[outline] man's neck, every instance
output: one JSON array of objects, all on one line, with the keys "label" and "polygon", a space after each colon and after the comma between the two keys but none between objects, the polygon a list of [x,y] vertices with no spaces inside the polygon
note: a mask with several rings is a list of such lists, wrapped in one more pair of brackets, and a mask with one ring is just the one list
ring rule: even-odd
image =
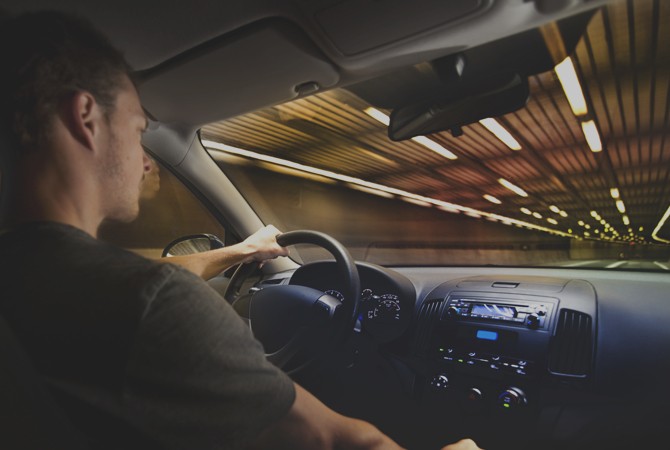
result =
[{"label": "man's neck", "polygon": [[12,227],[31,222],[48,221],[66,224],[82,230],[95,238],[103,218],[98,209],[95,196],[97,187],[90,181],[90,177],[79,177],[70,173],[54,170],[44,162],[33,161],[19,166],[18,184],[12,204],[9,223]]}]

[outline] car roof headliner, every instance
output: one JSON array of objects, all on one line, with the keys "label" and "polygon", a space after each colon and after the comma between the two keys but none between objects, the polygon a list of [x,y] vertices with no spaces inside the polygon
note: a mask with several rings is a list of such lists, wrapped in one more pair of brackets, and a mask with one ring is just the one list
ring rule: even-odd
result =
[{"label": "car roof headliner", "polygon": [[[210,0],[176,1],[143,1],[119,0],[106,6],[99,3],[73,0],[10,0],[2,3],[10,13],[46,9],[72,11],[90,19],[121,49],[144,81],[140,87],[143,104],[150,115],[162,122],[197,126],[335,87],[349,85],[522,31],[606,3],[601,0],[568,2],[549,0],[533,1],[507,0],[454,0],[449,2],[385,0],[378,1],[298,0],[287,1],[249,0],[238,2]],[[436,19],[435,8],[441,8],[441,14]]]}]

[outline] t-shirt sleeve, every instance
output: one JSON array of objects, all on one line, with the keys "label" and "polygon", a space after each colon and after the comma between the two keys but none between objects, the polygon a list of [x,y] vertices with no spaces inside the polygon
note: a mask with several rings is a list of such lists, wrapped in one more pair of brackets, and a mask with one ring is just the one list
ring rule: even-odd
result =
[{"label": "t-shirt sleeve", "polygon": [[140,327],[134,349],[128,363],[124,397],[124,403],[132,420],[137,427],[167,448],[196,450],[240,448],[254,440],[264,429],[287,413],[295,398],[294,386],[290,378],[266,360],[261,344],[255,340],[249,329],[225,300],[198,277],[180,269],[174,269],[150,300]]}]

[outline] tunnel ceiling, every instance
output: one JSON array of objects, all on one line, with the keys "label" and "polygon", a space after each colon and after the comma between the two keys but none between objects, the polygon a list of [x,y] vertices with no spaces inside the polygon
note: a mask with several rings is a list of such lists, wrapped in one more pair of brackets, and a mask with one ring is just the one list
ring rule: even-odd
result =
[{"label": "tunnel ceiling", "polygon": [[[529,76],[531,96],[525,108],[496,118],[519,142],[522,150],[512,151],[479,123],[463,127],[463,135],[455,138],[449,131],[428,135],[459,158],[450,161],[411,140],[393,142],[387,137],[387,128],[364,112],[370,105],[350,90],[338,89],[206,126],[201,130],[204,138],[343,174],[428,197],[576,234],[586,230],[578,221],[590,224],[591,234],[602,225],[590,214],[594,211],[623,236],[631,227],[636,234],[648,240],[670,204],[670,146],[668,142],[670,79],[670,2],[637,0],[612,3],[594,14],[571,56],[589,107],[589,117],[595,120],[604,149],[596,154],[590,150],[581,127],[581,119],[574,116],[554,70]],[[611,188],[618,188],[631,224],[626,226],[611,194]],[[500,177],[510,181],[528,193],[527,198],[517,195],[500,184]],[[485,194],[496,197],[502,204],[494,204],[484,198]],[[522,208],[539,213],[541,219],[523,212]],[[549,209],[552,205],[565,212],[563,216]],[[551,217],[557,224],[546,222]]]}]

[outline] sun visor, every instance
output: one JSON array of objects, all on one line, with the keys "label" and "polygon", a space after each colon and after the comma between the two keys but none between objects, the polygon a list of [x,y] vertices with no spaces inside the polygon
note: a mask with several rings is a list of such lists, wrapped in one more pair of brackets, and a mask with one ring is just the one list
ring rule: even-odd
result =
[{"label": "sun visor", "polygon": [[143,105],[153,118],[164,123],[170,123],[188,117],[190,125],[201,125],[237,115],[313,93],[333,86],[339,81],[339,75],[335,68],[300,29],[291,22],[281,19],[266,19],[225,35],[140,74],[140,94]]}]

